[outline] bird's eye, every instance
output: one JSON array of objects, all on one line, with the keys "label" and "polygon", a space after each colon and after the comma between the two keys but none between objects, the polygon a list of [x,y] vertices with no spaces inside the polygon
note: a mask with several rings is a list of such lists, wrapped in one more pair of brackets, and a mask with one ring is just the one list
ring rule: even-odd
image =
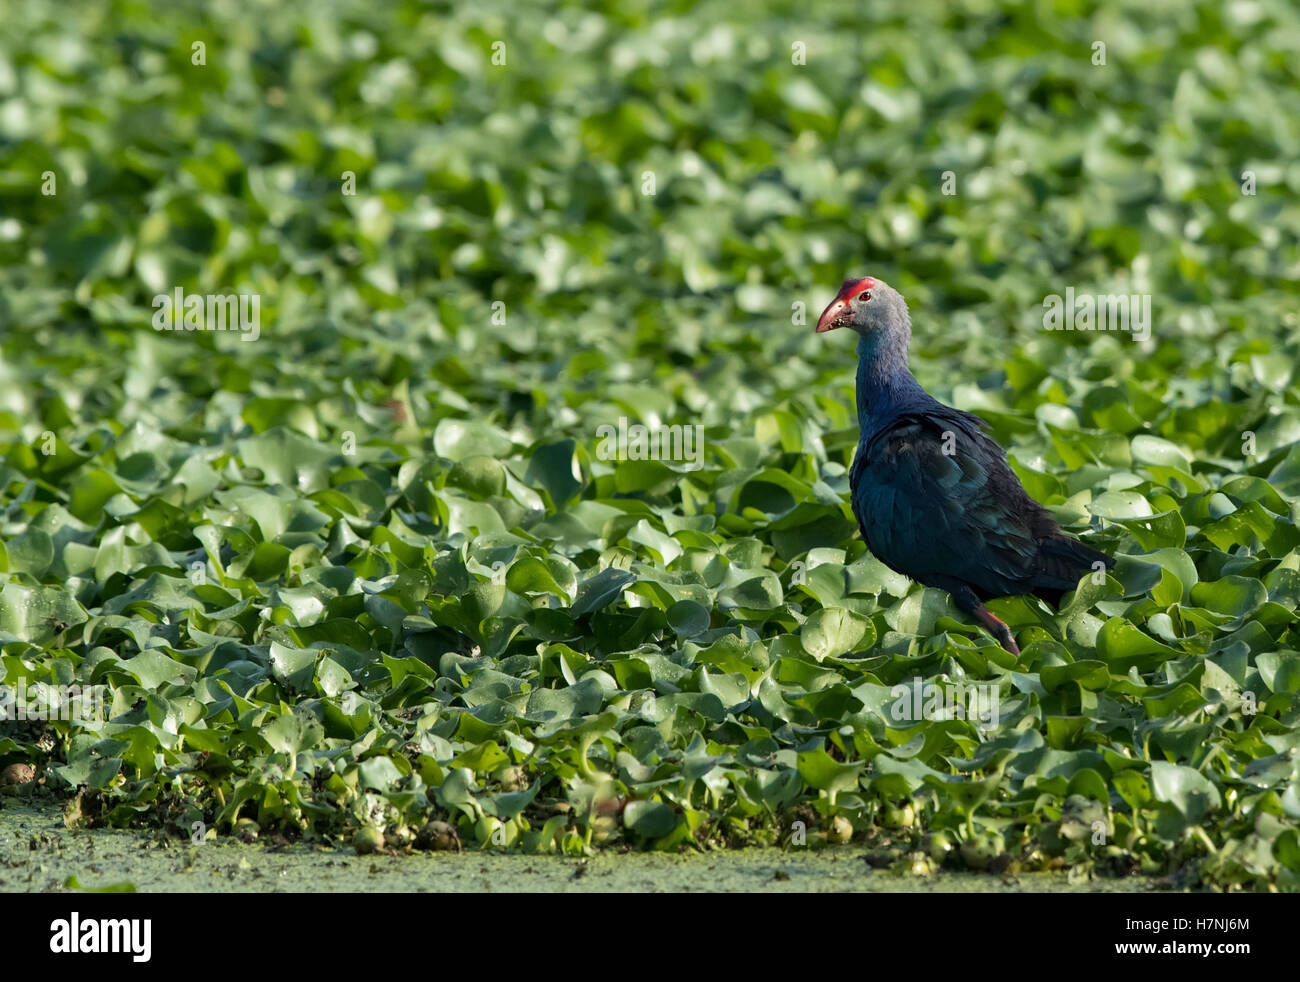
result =
[{"label": "bird's eye", "polygon": [[864,302],[871,300],[871,295],[869,291],[865,291],[858,296],[858,300]]}]

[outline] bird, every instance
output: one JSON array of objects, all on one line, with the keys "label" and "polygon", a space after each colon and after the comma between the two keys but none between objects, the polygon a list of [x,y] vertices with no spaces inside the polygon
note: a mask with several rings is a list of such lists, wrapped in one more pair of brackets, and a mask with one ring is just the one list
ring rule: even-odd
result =
[{"label": "bird", "polygon": [[987,423],[974,414],[945,405],[928,394],[909,370],[911,320],[905,298],[881,279],[867,276],[848,278],[820,316],[814,331],[820,334],[847,327],[858,333],[856,395],[860,437],[850,472],[851,505],[862,536],[872,554],[890,568],[923,585],[948,591],[957,607],[975,619],[1014,657],[1021,653],[1008,625],[989,611],[984,601],[1001,596],[1035,595],[1056,605],[1086,572],[1114,568],[1115,559],[1062,531],[1051,513],[1029,495],[1009,465],[1004,449],[986,432]]}]

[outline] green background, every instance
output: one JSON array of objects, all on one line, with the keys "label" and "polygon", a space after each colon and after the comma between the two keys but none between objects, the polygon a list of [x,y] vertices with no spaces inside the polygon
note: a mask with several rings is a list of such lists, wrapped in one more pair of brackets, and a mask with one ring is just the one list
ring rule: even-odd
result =
[{"label": "green background", "polygon": [[[75,824],[234,830],[329,841],[380,828],[390,849],[409,848],[428,819],[451,821],[465,846],[578,853],[604,846],[708,848],[857,837],[894,867],[922,874],[935,865],[1172,874],[1174,885],[1294,889],[1300,871],[1296,616],[1300,571],[1296,292],[1300,257],[1300,17],[1289,3],[626,3],[604,6],[339,2],[69,5],[3,0],[0,45],[0,669],[5,683],[107,685],[113,723],[0,724],[0,764],[30,763]],[[1025,650],[1018,662],[963,622],[945,594],[910,584],[865,554],[846,502],[855,439],[850,334],[812,335],[815,317],[845,276],[868,273],[897,286],[913,308],[913,370],[934,395],[985,417],[1032,495],[1121,561],[1105,584],[1086,584],[1060,613],[1022,598],[993,603]],[[260,338],[153,331],[152,297],[175,290],[261,297]],[[1066,291],[1151,295],[1153,337],[1043,331],[1043,298]],[[991,733],[962,718],[900,723],[889,715],[892,686],[917,678],[997,686],[1001,718]],[[705,427],[705,466],[600,458],[596,429],[620,420]]]}]

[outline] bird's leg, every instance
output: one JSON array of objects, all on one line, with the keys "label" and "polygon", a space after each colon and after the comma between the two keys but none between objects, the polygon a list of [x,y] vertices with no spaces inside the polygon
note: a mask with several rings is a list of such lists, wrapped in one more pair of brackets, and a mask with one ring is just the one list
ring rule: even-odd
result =
[{"label": "bird's leg", "polygon": [[988,630],[993,637],[1010,653],[1016,656],[1020,656],[1020,650],[1007,624],[988,611],[982,603],[976,606],[972,613]]},{"label": "bird's leg", "polygon": [[963,583],[950,590],[956,605],[979,621],[1000,644],[1006,650],[1016,656],[1021,654],[1007,624],[990,613],[971,588]]}]

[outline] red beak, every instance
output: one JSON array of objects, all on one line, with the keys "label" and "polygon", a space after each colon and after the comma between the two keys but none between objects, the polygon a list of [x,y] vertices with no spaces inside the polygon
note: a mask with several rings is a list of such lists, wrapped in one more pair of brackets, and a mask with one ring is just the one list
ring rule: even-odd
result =
[{"label": "red beak", "polygon": [[846,312],[848,305],[845,300],[836,297],[825,309],[820,317],[815,330],[816,333],[824,333],[844,325],[834,323],[837,317]]}]

